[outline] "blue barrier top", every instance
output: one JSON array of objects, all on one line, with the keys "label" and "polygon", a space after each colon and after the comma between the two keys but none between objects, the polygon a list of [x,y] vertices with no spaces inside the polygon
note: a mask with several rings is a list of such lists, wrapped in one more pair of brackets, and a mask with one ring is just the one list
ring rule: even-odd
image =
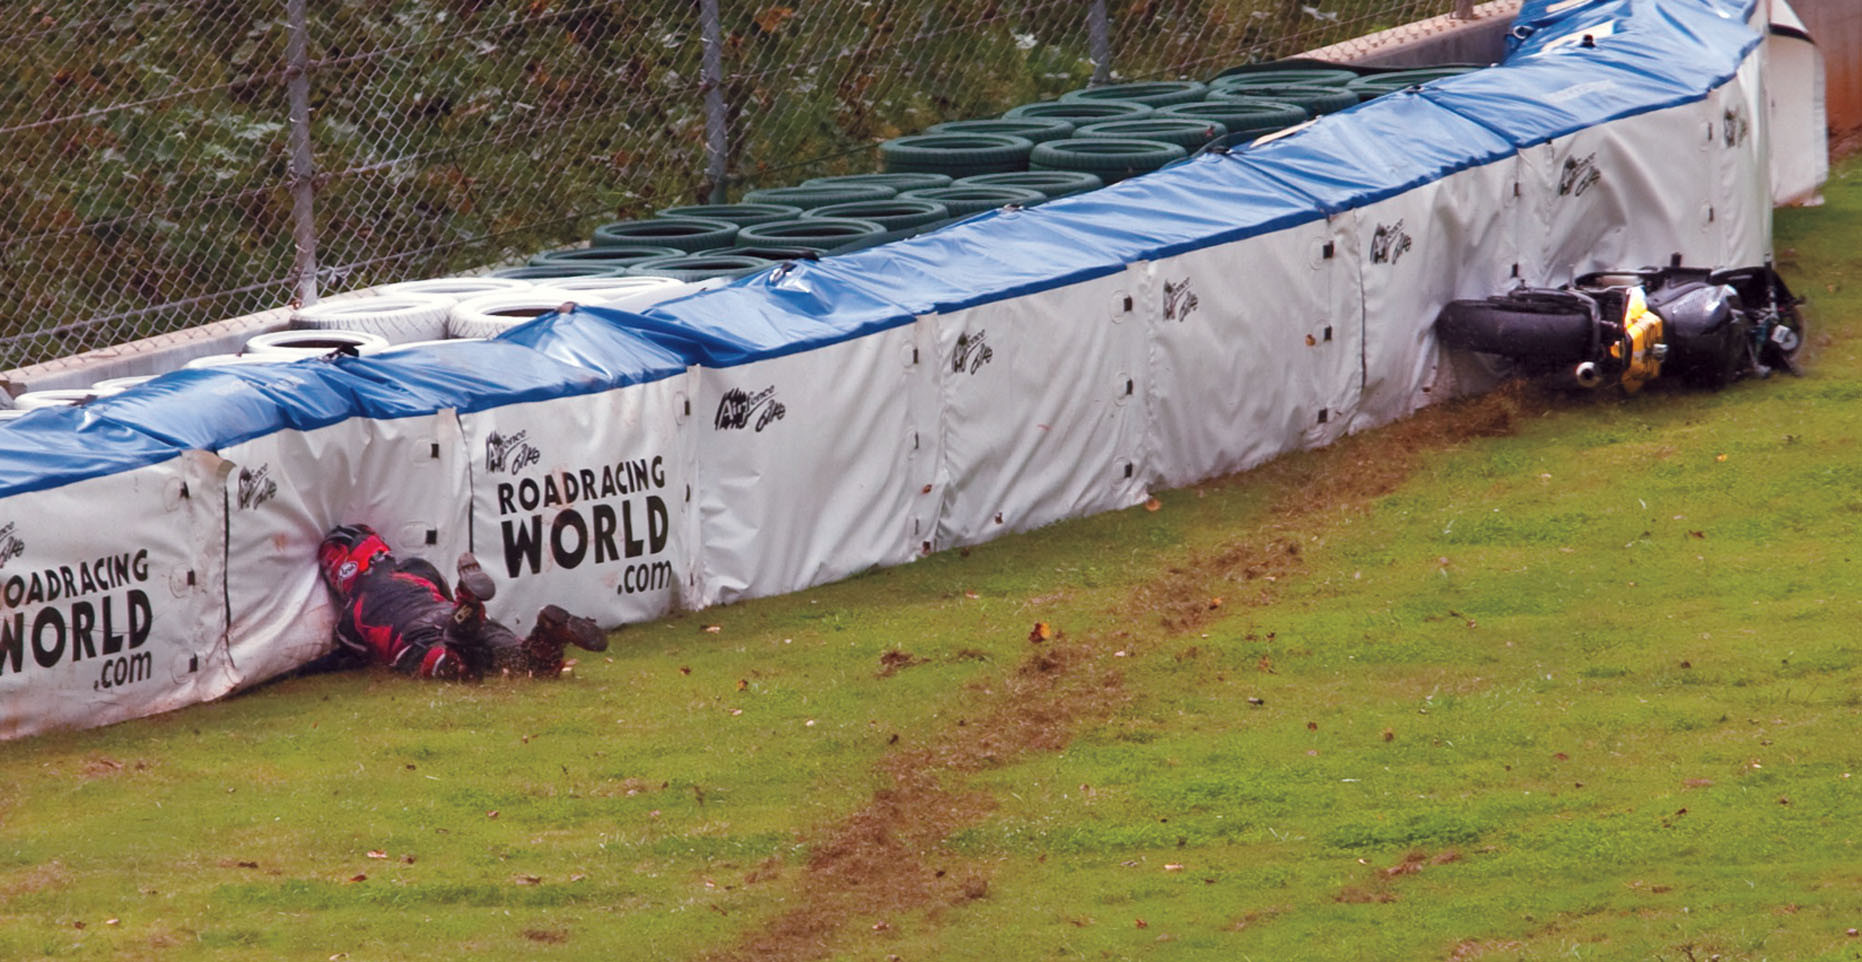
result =
[{"label": "blue barrier top", "polygon": [[59,487],[76,481],[134,470],[178,457],[183,448],[125,425],[96,417],[85,407],[56,407],[34,410],[0,430],[0,497]]},{"label": "blue barrier top", "polygon": [[[1231,155],[1329,214],[1375,202],[1466,169],[1515,156],[1515,147],[1502,136],[1413,92],[1399,91],[1322,118],[1295,134]],[[1482,70],[1438,81],[1422,89],[1457,88],[1477,76],[1505,71]]]},{"label": "blue barrier top", "polygon": [[310,430],[353,417],[368,406],[382,406],[384,398],[401,393],[347,375],[327,361],[313,358],[289,363],[239,365],[174,371],[119,394],[102,397],[87,405],[92,414],[184,448],[217,449],[282,429]]},{"label": "blue barrier top", "polygon": [[521,345],[554,360],[596,375],[604,389],[654,381],[683,373],[691,358],[635,331],[626,330],[623,313],[600,308],[579,307],[569,315],[548,314],[501,334],[498,340]]},{"label": "blue barrier top", "polygon": [[1631,23],[1648,25],[1658,31],[1678,28],[1684,38],[1690,33],[1687,24],[1709,18],[1744,21],[1753,14],[1759,0],[1588,0],[1576,4],[1569,0],[1524,0],[1508,37],[1509,55],[1540,48],[1562,36],[1576,37],[1587,32],[1596,33]]}]

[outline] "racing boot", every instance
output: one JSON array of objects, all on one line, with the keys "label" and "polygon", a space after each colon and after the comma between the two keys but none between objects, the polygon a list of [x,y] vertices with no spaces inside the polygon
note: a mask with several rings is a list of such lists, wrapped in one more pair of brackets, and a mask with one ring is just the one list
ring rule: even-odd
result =
[{"label": "racing boot", "polygon": [[496,589],[495,582],[484,571],[471,552],[461,553],[457,563],[458,581],[456,596],[467,597],[480,602],[488,601],[495,597]]},{"label": "racing boot", "polygon": [[530,674],[538,676],[551,677],[560,673],[564,665],[563,654],[567,646],[572,645],[591,652],[605,651],[608,646],[606,636],[593,620],[573,615],[559,606],[551,604],[539,610],[536,624],[524,642],[523,649],[530,666]]},{"label": "racing boot", "polygon": [[460,556],[457,563],[458,581],[453,597],[455,606],[453,616],[455,622],[469,631],[483,622],[486,618],[484,602],[494,597],[496,590],[495,582],[483,570],[471,552],[466,552]]}]

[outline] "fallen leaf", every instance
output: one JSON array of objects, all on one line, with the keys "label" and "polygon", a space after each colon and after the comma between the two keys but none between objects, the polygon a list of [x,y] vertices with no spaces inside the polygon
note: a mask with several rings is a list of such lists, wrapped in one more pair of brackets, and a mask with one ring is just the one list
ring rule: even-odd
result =
[{"label": "fallen leaf", "polygon": [[496,819],[499,815],[499,810],[489,810],[485,816],[489,819]]},{"label": "fallen leaf", "polygon": [[1162,506],[1161,501],[1154,497],[1147,500],[1144,506],[1147,511],[1154,512],[1160,510]]},{"label": "fallen leaf", "polygon": [[385,851],[377,849],[378,850],[371,850],[366,853],[366,857],[372,859],[387,859],[388,855]]},{"label": "fallen leaf", "polygon": [[977,592],[965,590],[964,595],[966,598],[974,600],[980,598],[980,596]]},{"label": "fallen leaf", "polygon": [[358,883],[366,881],[368,877],[366,874],[359,873],[346,880],[350,883]]},{"label": "fallen leaf", "polygon": [[1715,462],[1725,462],[1727,459],[1727,455],[1723,453],[1716,455]]},{"label": "fallen leaf", "polygon": [[1219,596],[1211,599],[1208,606],[1211,610],[1220,608],[1223,603],[1223,599]]},{"label": "fallen leaf", "polygon": [[692,673],[692,669],[688,666],[680,666],[678,670],[681,675],[689,676]]},{"label": "fallen leaf", "polygon": [[1382,737],[1383,741],[1388,742],[1394,741],[1395,737],[1396,737],[1393,729],[1386,727],[1382,732]]},{"label": "fallen leaf", "polygon": [[1051,626],[1045,622],[1036,622],[1027,639],[1032,643],[1037,643],[1051,640],[1053,633]]},{"label": "fallen leaf", "polygon": [[736,685],[736,690],[741,692],[747,690],[748,686],[748,683],[746,679],[739,679]]},{"label": "fallen leaf", "polygon": [[771,6],[763,9],[753,17],[753,21],[763,33],[772,34],[778,31],[786,21],[795,15],[795,10],[789,7],[777,6]]},{"label": "fallen leaf", "polygon": [[1257,662],[1257,672],[1272,674],[1276,673],[1270,656],[1263,654]]},{"label": "fallen leaf", "polygon": [[1142,918],[1137,918],[1135,921],[1135,927],[1141,929],[1148,928],[1148,922]]},{"label": "fallen leaf", "polygon": [[1318,727],[1317,723],[1313,721],[1307,721],[1306,726],[1309,731],[1317,731]]},{"label": "fallen leaf", "polygon": [[1698,530],[1691,530],[1688,532],[1691,537],[1698,539],[1704,539],[1705,537],[1704,531]]}]

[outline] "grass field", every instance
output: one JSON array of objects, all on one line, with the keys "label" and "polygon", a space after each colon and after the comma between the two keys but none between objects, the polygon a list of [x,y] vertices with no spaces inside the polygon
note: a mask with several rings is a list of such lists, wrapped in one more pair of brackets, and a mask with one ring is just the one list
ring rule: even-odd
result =
[{"label": "grass field", "polygon": [[0,745],[0,958],[147,959],[1453,959],[1855,959],[1862,953],[1862,675],[1862,369],[1854,319],[1862,316],[1862,163],[1837,169],[1824,207],[1778,213],[1778,251],[1815,325],[1807,377],[1741,383],[1719,394],[1654,389],[1632,399],[1563,400],[1520,388],[1450,407],[1237,477],[1161,494],[1155,506],[1065,524],[804,593],[629,628],[565,682],[427,686],[376,673],[298,679],[150,720]]}]

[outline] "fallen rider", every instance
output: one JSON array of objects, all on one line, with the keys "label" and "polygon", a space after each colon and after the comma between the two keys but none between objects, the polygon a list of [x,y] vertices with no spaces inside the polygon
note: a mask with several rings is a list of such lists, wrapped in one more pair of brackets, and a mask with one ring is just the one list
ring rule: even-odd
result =
[{"label": "fallen rider", "polygon": [[445,680],[476,680],[494,674],[557,678],[564,668],[563,654],[568,644],[590,651],[606,651],[608,640],[593,620],[572,615],[553,603],[539,610],[534,629],[524,639],[486,615],[484,603],[494,597],[496,585],[468,552],[458,562],[459,583],[455,591],[434,566],[421,558],[397,559],[376,531],[358,523],[334,528],[319,546],[318,561],[323,580],[335,598],[339,614],[335,632],[338,649],[312,667],[312,671],[378,664],[415,677]]}]

